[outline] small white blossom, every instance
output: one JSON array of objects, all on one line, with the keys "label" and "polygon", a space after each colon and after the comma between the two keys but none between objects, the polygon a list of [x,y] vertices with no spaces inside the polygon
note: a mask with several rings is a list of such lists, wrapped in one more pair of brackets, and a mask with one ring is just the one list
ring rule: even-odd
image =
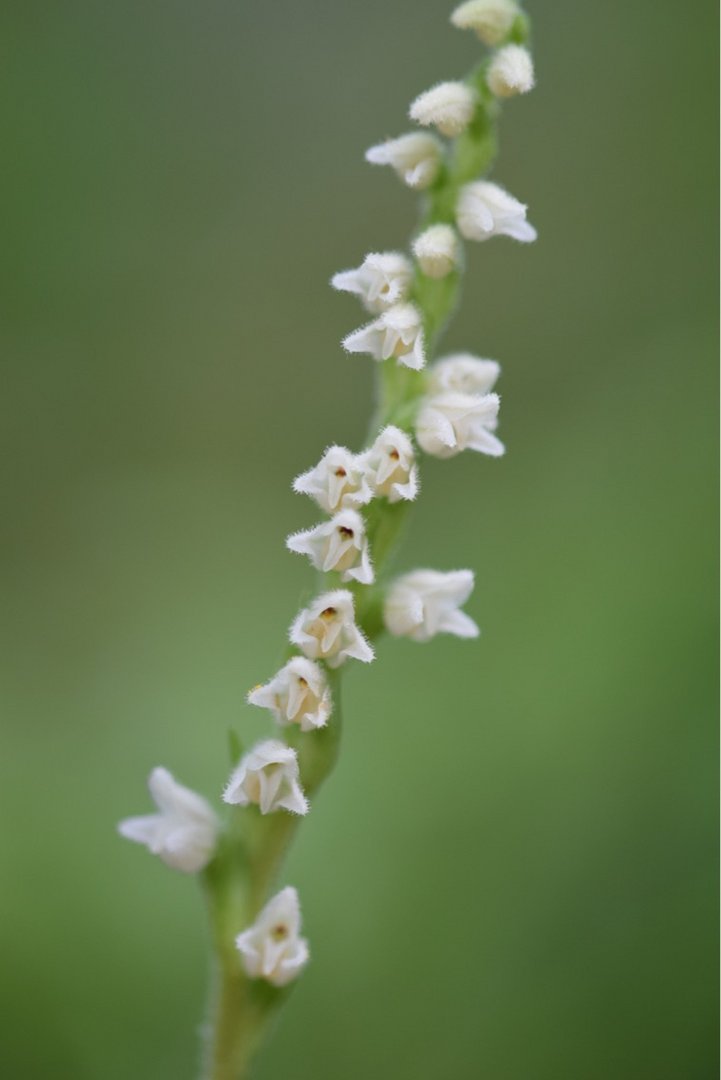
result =
[{"label": "small white blossom", "polygon": [[373,650],[355,623],[353,596],[348,590],[336,590],[321,595],[298,614],[290,629],[290,639],[309,659],[324,659],[330,668],[337,668],[350,657],[364,662],[371,662],[374,658]]},{"label": "small white blossom", "polygon": [[418,489],[417,469],[413,444],[408,435],[396,426],[389,426],[382,430],[365,456],[367,479],[375,495],[386,497],[392,504],[401,500],[413,500],[416,496]]},{"label": "small white blossom", "polygon": [[293,490],[298,493],[309,495],[326,512],[331,514],[341,508],[354,508],[367,504],[373,496],[365,478],[362,458],[343,447],[331,446],[325,452],[319,463],[315,467],[300,475],[293,481]]},{"label": "small white blossom", "polygon": [[413,252],[424,274],[436,280],[445,277],[458,265],[460,252],[459,239],[455,230],[450,226],[442,224],[430,226],[413,242]]},{"label": "small white blossom", "polygon": [[366,159],[369,163],[381,165],[390,165],[405,184],[414,189],[420,190],[429,187],[437,177],[442,159],[443,148],[439,141],[429,133],[413,132],[371,147],[366,153]]},{"label": "small white blossom", "polygon": [[457,208],[457,218],[459,230],[466,239],[480,241],[485,240],[495,235],[505,235],[522,242],[532,242],[538,237],[535,229],[526,219],[527,207],[521,203],[499,186],[489,181],[478,181],[464,186],[460,193]]},{"label": "small white blossom", "polygon": [[335,274],[330,283],[335,289],[357,295],[370,313],[378,314],[407,298],[412,278],[413,270],[411,263],[403,254],[394,252],[368,254],[359,268]]},{"label": "small white blossom", "polygon": [[299,975],[309,960],[308,942],[300,936],[301,920],[298,896],[294,888],[286,887],[273,897],[262,910],[252,926],[236,937],[236,946],[241,955],[245,972],[252,978],[263,978],[276,987],[283,987]]},{"label": "small white blossom", "polygon": [[435,362],[428,370],[427,383],[430,393],[437,395],[449,391],[466,394],[485,395],[493,389],[500,373],[500,366],[495,360],[483,359],[464,353],[450,355]]},{"label": "small white blossom", "polygon": [[306,732],[325,726],[331,713],[332,705],[330,691],[324,671],[318,664],[304,657],[294,657],[265,685],[258,686],[251,690],[247,699],[250,704],[270,710],[278,722],[283,724],[298,723],[302,732]]},{"label": "small white blossom", "polygon": [[286,539],[287,546],[291,551],[308,556],[313,566],[324,573],[335,571],[341,574],[342,581],[347,582],[355,580],[362,584],[370,584],[375,580],[370,558],[364,520],[356,510],[340,510],[330,521],[323,522],[311,529],[293,534]]},{"label": "small white blossom", "polygon": [[468,0],[453,11],[451,18],[452,24],[460,29],[470,29],[476,32],[481,41],[492,47],[498,45],[508,36],[515,20],[520,13],[519,5],[513,0]]},{"label": "small white blossom", "polygon": [[524,47],[512,44],[500,49],[494,56],[487,74],[487,83],[492,92],[498,97],[505,98],[529,92],[533,87],[535,82],[533,62],[529,51]]},{"label": "small white blossom", "polygon": [[309,806],[299,783],[299,769],[296,751],[279,740],[271,739],[257,744],[243,756],[230,778],[223,794],[223,800],[227,803],[244,807],[256,803],[263,815],[282,809],[302,816],[308,812]]},{"label": "small white blossom", "polygon": [[347,336],[343,342],[343,346],[349,353],[367,353],[379,361],[395,357],[398,363],[414,370],[421,370],[425,364],[425,346],[421,311],[411,303],[394,306],[382,314],[379,318]]},{"label": "small white blossom", "polygon": [[218,823],[215,813],[204,798],[178,783],[167,769],[158,766],[150,774],[148,786],[159,813],[142,817],[127,818],[119,823],[118,830],[123,837],[144,845],[170,867],[188,873],[196,873],[203,869],[211,859],[216,845]]},{"label": "small white blossom", "polygon": [[492,432],[497,428],[500,398],[494,393],[481,396],[452,392],[448,392],[426,399],[420,410],[416,423],[416,437],[421,448],[427,453],[440,458],[450,458],[465,449],[471,449],[494,457],[503,456],[505,447]]},{"label": "small white blossom", "polygon": [[445,136],[451,138],[457,136],[463,132],[473,117],[477,102],[477,98],[474,90],[462,82],[443,82],[418,96],[410,106],[409,114],[411,119],[424,126],[434,126]]},{"label": "small white blossom", "polygon": [[477,637],[480,631],[474,621],[459,609],[468,599],[473,589],[475,579],[471,570],[462,570],[445,573],[432,570],[416,570],[396,580],[389,588],[384,609],[385,624],[390,632],[397,636],[406,636],[418,642],[426,642],[439,633],[448,633],[463,638]]}]

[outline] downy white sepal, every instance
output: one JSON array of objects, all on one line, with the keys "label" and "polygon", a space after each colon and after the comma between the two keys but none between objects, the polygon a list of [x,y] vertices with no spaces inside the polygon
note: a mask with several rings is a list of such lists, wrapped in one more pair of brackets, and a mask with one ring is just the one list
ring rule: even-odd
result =
[{"label": "downy white sepal", "polygon": [[418,642],[427,642],[438,633],[448,633],[463,638],[473,638],[479,635],[479,629],[473,620],[459,609],[470,597],[474,584],[474,574],[469,570],[443,572],[422,569],[406,574],[392,583],[387,594],[384,610],[385,624],[389,631],[396,636],[406,636]]},{"label": "downy white sepal", "polygon": [[332,668],[337,668],[350,658],[368,662],[374,660],[374,651],[356,625],[353,597],[348,590],[336,590],[321,595],[298,614],[290,629],[290,641],[300,649],[309,659],[322,659]]},{"label": "downy white sepal", "polygon": [[363,353],[371,355],[375,360],[380,361],[395,357],[398,363],[414,370],[421,370],[425,364],[425,346],[421,312],[413,304],[402,304],[391,308],[374,321],[348,335],[343,342],[343,346],[349,353]]},{"label": "downy white sepal", "polygon": [[330,521],[323,522],[311,529],[298,532],[288,537],[286,542],[289,550],[308,556],[313,566],[324,573],[332,571],[340,573],[343,582],[354,580],[366,585],[374,582],[374,574],[370,560],[364,520],[356,510],[340,510]]},{"label": "downy white sepal", "polygon": [[447,392],[426,399],[419,412],[416,423],[416,437],[419,444],[426,453],[441,458],[450,458],[465,449],[470,449],[495,457],[503,456],[506,448],[493,433],[497,426],[500,400],[497,394],[473,395],[454,392]]},{"label": "downy white sepal", "polygon": [[409,117],[423,126],[435,126],[445,137],[452,138],[462,133],[473,118],[477,102],[477,97],[473,89],[461,82],[442,82],[418,96],[410,106]]},{"label": "downy white sepal", "polygon": [[451,16],[451,23],[459,29],[469,29],[475,31],[480,40],[491,47],[499,45],[509,34],[515,20],[520,13],[519,5],[513,0],[468,0],[454,10]]},{"label": "downy white sepal", "polygon": [[366,474],[368,482],[375,495],[385,497],[392,503],[402,500],[414,500],[418,491],[418,474],[413,443],[407,434],[395,426],[388,426],[380,432],[373,445],[365,456]]},{"label": "downy white sepal", "polygon": [[451,354],[438,360],[428,369],[427,384],[431,394],[439,394],[450,391],[468,394],[484,395],[492,390],[500,374],[500,365],[494,360],[478,358],[468,353]]},{"label": "downy white sepal", "polygon": [[262,910],[251,927],[243,931],[236,939],[236,946],[240,953],[246,974],[252,978],[262,978],[277,987],[284,987],[299,975],[309,960],[308,942],[300,936],[301,919],[298,895],[294,888],[286,887],[273,897]]},{"label": "downy white sepal", "polygon": [[456,210],[458,227],[462,235],[468,240],[483,241],[497,235],[505,235],[522,242],[533,242],[537,237],[536,229],[526,220],[527,207],[512,196],[498,185],[488,181],[479,181],[466,185],[461,189]]},{"label": "downy white sepal", "polygon": [[325,673],[320,665],[304,657],[294,657],[265,685],[258,686],[249,692],[247,699],[250,704],[270,710],[280,724],[297,723],[303,733],[326,726],[332,709],[331,694]]},{"label": "downy white sepal", "polygon": [[412,132],[371,147],[365,154],[368,163],[391,166],[406,185],[417,190],[425,189],[432,184],[438,175],[443,153],[443,147],[436,137],[428,133]]},{"label": "downy white sepal", "polygon": [[295,492],[308,495],[327,513],[331,514],[342,508],[356,508],[367,504],[372,497],[372,493],[366,481],[361,457],[340,446],[331,446],[325,452],[319,463],[311,469],[297,477],[292,484]]},{"label": "downy white sepal", "polygon": [[233,772],[223,793],[223,800],[227,803],[241,806],[258,805],[261,813],[265,815],[282,809],[295,814],[304,815],[309,811],[309,805],[299,783],[299,769],[296,751],[279,740],[269,739],[258,743],[243,756]]},{"label": "downy white sepal", "polygon": [[512,44],[506,46],[498,51],[493,58],[487,74],[487,83],[493,94],[502,98],[507,98],[528,92],[534,87],[535,79],[533,61],[531,55],[527,49],[521,46]]},{"label": "downy white sepal", "polygon": [[416,238],[413,244],[413,252],[424,274],[435,279],[443,278],[456,268],[459,262],[460,252],[460,245],[458,236],[455,230],[450,226],[441,224],[431,226]]},{"label": "downy white sepal", "polygon": [[118,824],[118,831],[123,837],[146,846],[150,852],[160,857],[169,867],[188,873],[200,872],[211,859],[215,849],[218,830],[218,820],[208,802],[198,794],[178,783],[167,769],[158,766],[150,773],[148,787],[159,812],[153,815],[125,819]]},{"label": "downy white sepal", "polygon": [[411,263],[403,254],[394,252],[368,254],[359,268],[336,273],[330,282],[336,290],[357,295],[367,310],[374,314],[379,314],[392,306],[405,300],[409,292],[413,271]]}]

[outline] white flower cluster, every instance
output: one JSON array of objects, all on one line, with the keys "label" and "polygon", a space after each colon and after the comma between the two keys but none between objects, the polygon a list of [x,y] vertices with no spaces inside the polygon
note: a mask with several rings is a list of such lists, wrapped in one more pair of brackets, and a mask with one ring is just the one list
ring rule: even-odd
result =
[{"label": "white flower cluster", "polygon": [[[396,423],[383,426],[370,447],[357,454],[339,444],[328,447],[317,464],[294,479],[294,491],[311,497],[326,517],[313,527],[289,535],[287,549],[306,556],[318,572],[332,575],[323,591],[295,616],[288,635],[295,654],[265,683],[249,691],[247,703],[268,710],[280,728],[296,727],[289,744],[277,737],[261,740],[239,759],[224,789],[223,802],[255,814],[307,814],[310,808],[303,785],[301,748],[332,720],[332,674],[351,658],[368,664],[375,654],[356,617],[356,601],[376,580],[371,548],[376,528],[389,509],[372,501],[396,504],[416,499],[419,488],[415,443],[427,454],[449,459],[467,448],[497,458],[505,451],[497,436],[499,397],[493,390],[501,369],[497,362],[460,352],[427,364],[430,348],[428,291],[448,295],[437,283],[462,268],[462,239],[482,241],[501,234],[526,243],[537,238],[524,206],[498,185],[484,179],[447,184],[455,205],[433,202],[434,185],[441,189],[453,161],[441,139],[476,139],[490,94],[500,99],[529,91],[534,85],[533,62],[521,41],[524,16],[515,0],[466,0],[450,17],[455,26],[472,30],[496,52],[469,82],[443,81],[415,98],[408,112],[412,121],[438,132],[414,131],[370,148],[365,157],[373,164],[390,165],[408,187],[431,190],[429,219],[412,243],[413,259],[400,252],[371,252],[358,267],[337,273],[330,282],[335,289],[356,296],[372,319],[344,338],[344,349],[408,371],[385,370],[407,391]],[[159,813],[120,822],[121,835],[144,845],[171,867],[190,873],[202,871],[216,855],[219,827],[216,815],[203,797],[177,783],[167,770],[157,767],[148,780]],[[462,609],[474,587],[473,572],[417,569],[392,581],[382,592],[383,621],[389,633],[424,643],[442,632],[462,638],[476,638],[480,629]],[[273,897],[235,941],[247,975],[283,987],[297,976],[309,960],[308,944],[302,936],[298,894],[289,886]]]}]

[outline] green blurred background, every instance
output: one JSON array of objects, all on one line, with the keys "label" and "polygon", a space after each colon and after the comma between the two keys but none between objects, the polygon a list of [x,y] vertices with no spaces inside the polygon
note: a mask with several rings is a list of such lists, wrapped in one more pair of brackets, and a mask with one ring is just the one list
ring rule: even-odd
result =
[{"label": "green blurred background", "polygon": [[[505,458],[423,462],[423,489],[401,564],[476,568],[477,590],[468,608],[484,629],[480,642],[384,643],[377,664],[348,671],[343,759],[302,830],[285,878],[299,887],[314,958],[257,1070],[257,1080],[471,1080],[705,1080],[716,1076],[715,766],[716,552],[716,10],[711,2],[540,0],[532,6],[539,89],[504,110],[498,179],[529,206],[541,239],[532,249],[501,240],[472,249],[463,306],[445,344],[501,359]],[[2,816],[2,1076],[32,1080],[192,1080],[206,973],[203,913],[196,885],[115,836],[117,818],[149,809],[144,777],[159,762],[214,797],[227,776],[226,730],[235,723],[248,739],[268,729],[242,702],[247,688],[271,675],[308,568],[282,548],[285,535],[316,520],[310,503],[291,494],[289,482],[333,440],[359,446],[369,416],[373,363],[341,354],[339,339],[363,319],[352,300],[330,294],[328,278],[372,250],[403,245],[415,221],[416,201],[389,172],[364,165],[365,147],[404,130],[407,102],[434,81],[464,74],[479,54],[476,40],[449,28],[447,0],[174,0],[80,3],[9,4],[1,17],[6,241],[2,244],[5,464]]]}]

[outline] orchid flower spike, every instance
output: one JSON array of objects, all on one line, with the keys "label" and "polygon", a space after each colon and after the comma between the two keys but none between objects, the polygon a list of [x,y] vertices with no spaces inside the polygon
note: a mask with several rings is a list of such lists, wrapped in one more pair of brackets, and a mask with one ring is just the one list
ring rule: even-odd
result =
[{"label": "orchid flower spike", "polygon": [[290,629],[290,641],[300,649],[309,659],[322,659],[332,668],[340,667],[350,657],[367,663],[375,659],[373,650],[355,623],[353,595],[348,590],[335,590],[321,595],[298,614]]},{"label": "orchid flower spike", "polygon": [[391,584],[385,602],[384,613],[385,625],[394,636],[406,636],[417,642],[426,642],[440,633],[448,633],[461,638],[474,638],[480,633],[477,625],[470,617],[459,609],[468,599],[474,587],[474,575],[469,569],[445,573],[432,570],[417,570],[401,577]]},{"label": "orchid flower spike", "polygon": [[370,164],[387,165],[392,167],[403,182],[411,188],[418,190],[426,189],[435,181],[440,168],[443,151],[442,144],[431,134],[419,132],[412,132],[371,147],[366,153],[366,159]]},{"label": "orchid flower spike", "polygon": [[279,740],[271,739],[257,744],[243,756],[230,778],[223,793],[223,800],[227,803],[244,807],[253,804],[258,805],[261,813],[265,815],[281,809],[304,816],[308,811],[309,806],[299,783],[299,769],[296,751]]},{"label": "orchid flower spike", "polygon": [[451,354],[435,362],[428,370],[427,383],[430,393],[438,395],[448,391],[466,394],[485,395],[492,390],[500,374],[500,365],[494,360],[482,359],[466,353]]},{"label": "orchid flower spike", "polygon": [[309,960],[308,942],[300,936],[301,922],[300,907],[296,889],[287,886],[274,896],[261,911],[253,925],[236,937],[236,946],[241,955],[244,970],[250,978],[262,978],[277,987],[285,986],[299,975]]},{"label": "orchid flower spike", "polygon": [[375,496],[386,497],[392,504],[402,500],[414,500],[418,491],[418,474],[413,443],[407,434],[395,426],[388,426],[381,431],[370,450],[365,455],[366,478]]},{"label": "orchid flower spike", "polygon": [[501,457],[505,452],[505,447],[493,433],[497,426],[500,400],[497,394],[476,395],[453,392],[447,392],[426,399],[419,412],[416,423],[416,437],[419,444],[426,453],[441,458],[451,458],[466,448],[495,457]]},{"label": "orchid flower spike", "polygon": [[248,695],[249,704],[270,710],[280,724],[296,723],[304,733],[325,726],[332,711],[331,695],[325,673],[320,665],[304,657],[294,657],[266,684],[254,688]]},{"label": "orchid flower spike", "polygon": [[336,290],[357,295],[367,310],[374,314],[379,314],[390,307],[407,299],[414,270],[409,260],[402,254],[394,252],[368,254],[359,268],[336,273],[330,282]]},{"label": "orchid flower spike", "polygon": [[536,229],[526,220],[527,207],[496,184],[486,181],[479,181],[465,185],[461,190],[457,206],[457,221],[460,232],[468,240],[484,241],[495,235],[505,235],[522,242],[533,242],[537,237]]},{"label": "orchid flower spike", "polygon": [[437,224],[431,226],[418,236],[413,244],[413,252],[424,274],[429,277],[436,279],[443,278],[458,266],[460,257],[460,243],[457,233],[450,225]]},{"label": "orchid flower spike", "polygon": [[371,584],[374,580],[374,572],[371,564],[364,520],[356,510],[340,510],[331,520],[321,523],[312,529],[298,532],[289,536],[286,542],[288,549],[294,552],[307,555],[315,568],[325,573],[332,571],[340,573],[342,582],[357,581],[362,584]]},{"label": "orchid flower spike", "polygon": [[423,126],[435,126],[445,137],[452,138],[461,134],[472,120],[477,104],[477,95],[472,88],[461,82],[443,82],[418,96],[411,105],[409,112],[410,118]]},{"label": "orchid flower spike", "polygon": [[312,469],[298,476],[293,483],[293,490],[299,493],[309,495],[327,513],[332,514],[342,508],[356,508],[366,504],[372,499],[372,493],[366,481],[362,459],[345,448],[338,446],[331,446],[324,454],[319,463]]},{"label": "orchid flower spike", "polygon": [[498,51],[493,58],[487,74],[487,83],[493,94],[501,98],[507,98],[529,92],[535,86],[535,79],[533,61],[529,51],[522,46],[510,44]]},{"label": "orchid flower spike", "polygon": [[487,45],[493,47],[502,43],[511,31],[514,22],[520,14],[520,6],[513,0],[468,0],[454,10],[451,16],[451,23],[459,29],[469,29],[475,31],[480,40]]},{"label": "orchid flower spike", "polygon": [[157,766],[149,776],[148,787],[159,812],[153,815],[125,819],[118,824],[118,831],[123,837],[146,846],[150,852],[160,857],[169,867],[188,873],[196,873],[203,870],[214,854],[219,826],[216,815],[206,800],[195,792],[179,784],[167,769]]},{"label": "orchid flower spike", "polygon": [[353,332],[344,339],[343,346],[349,353],[367,353],[379,362],[395,357],[398,364],[418,371],[425,366],[425,347],[422,316],[418,308],[411,304],[402,304],[393,307],[385,312],[375,321]]}]

